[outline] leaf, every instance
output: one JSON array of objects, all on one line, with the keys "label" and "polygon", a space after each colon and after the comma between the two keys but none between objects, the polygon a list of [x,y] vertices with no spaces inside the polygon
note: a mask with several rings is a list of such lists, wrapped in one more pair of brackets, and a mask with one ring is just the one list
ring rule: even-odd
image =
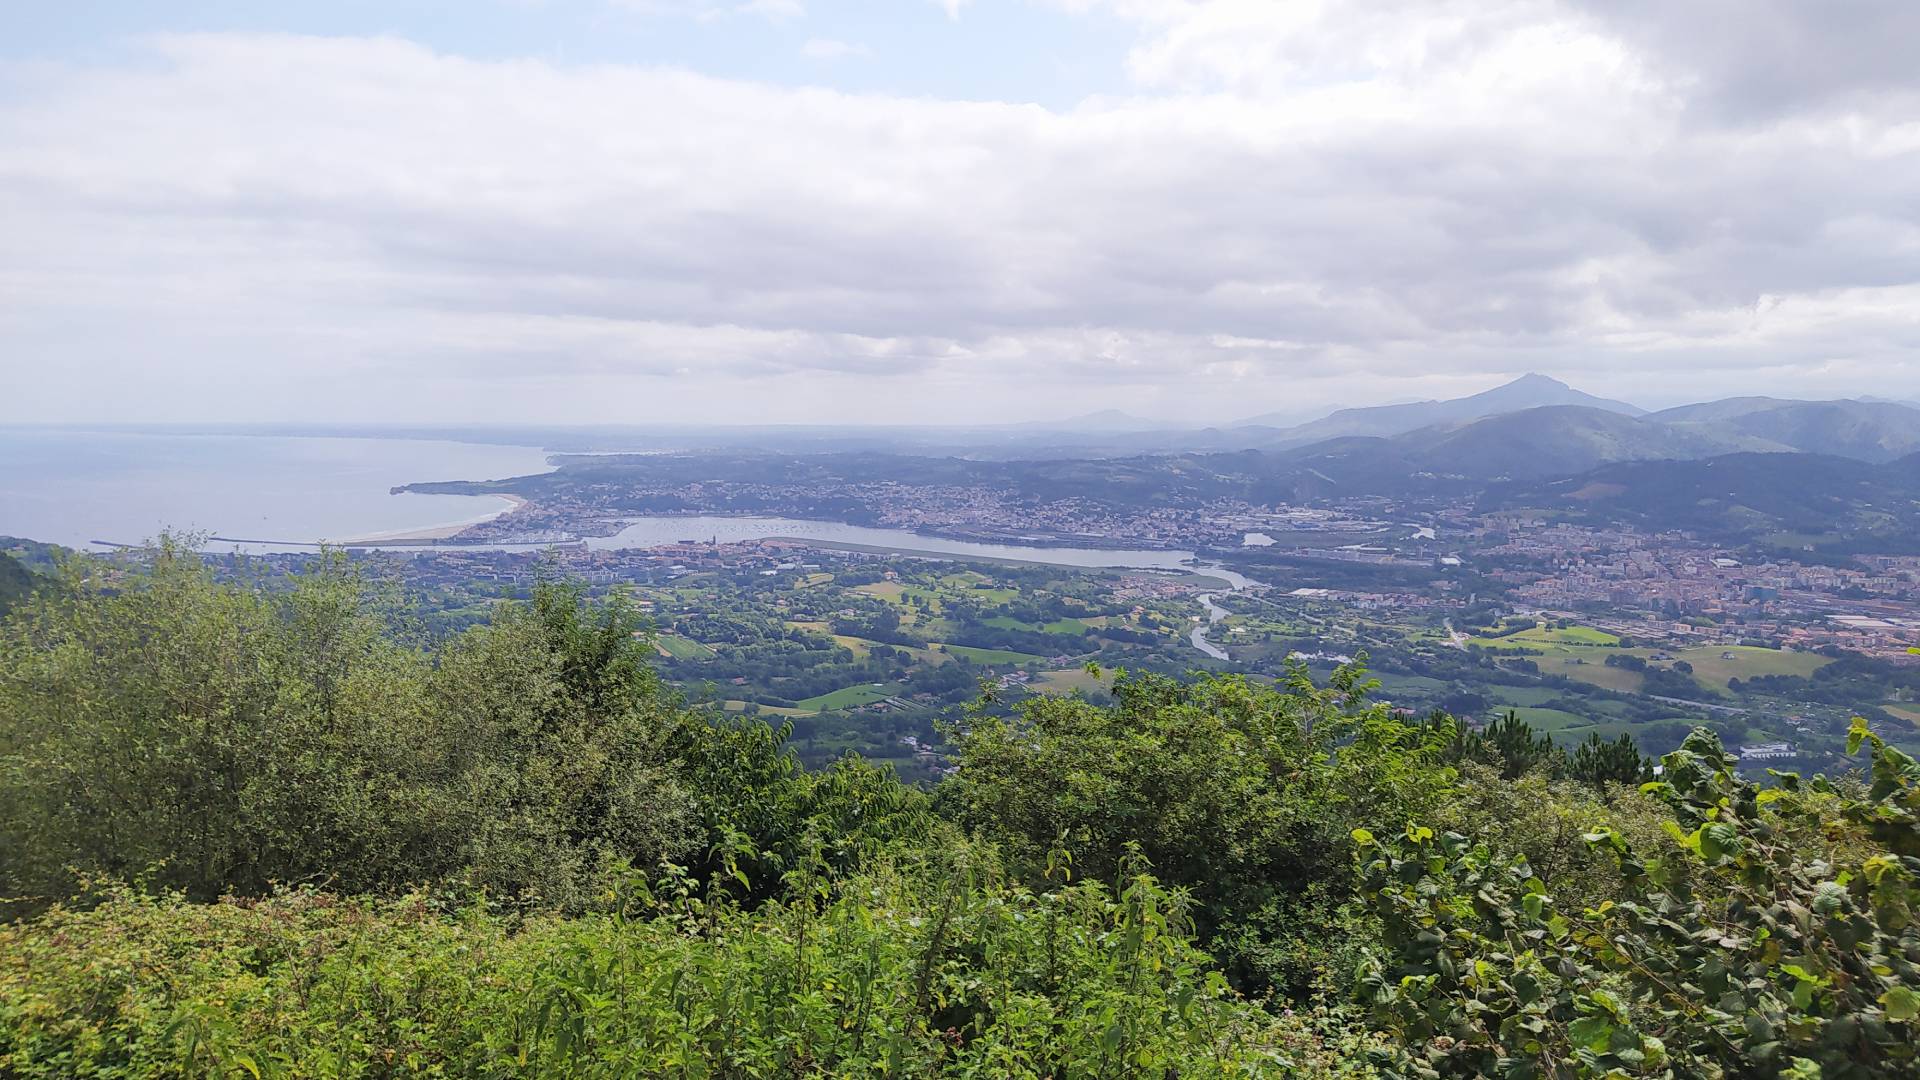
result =
[{"label": "leaf", "polygon": [[1920,1015],[1920,994],[1910,987],[1898,986],[1881,995],[1878,1000],[1886,1011],[1888,1019],[1901,1022],[1910,1022]]},{"label": "leaf", "polygon": [[1365,846],[1372,844],[1374,841],[1374,836],[1370,831],[1363,828],[1354,828],[1350,834],[1352,838],[1358,845]]},{"label": "leaf", "polygon": [[1598,1051],[1606,1050],[1614,1028],[1612,1021],[1606,1015],[1594,1015],[1578,1018],[1569,1024],[1568,1033],[1571,1040],[1577,1044]]},{"label": "leaf", "polygon": [[256,1080],[261,1080],[262,1074],[256,1063],[251,1057],[244,1055],[234,1057],[234,1063],[252,1076]]}]

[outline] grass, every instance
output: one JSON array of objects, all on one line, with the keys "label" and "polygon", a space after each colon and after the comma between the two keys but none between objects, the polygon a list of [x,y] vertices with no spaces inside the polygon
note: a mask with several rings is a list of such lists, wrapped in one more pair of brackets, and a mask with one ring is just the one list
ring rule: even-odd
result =
[{"label": "grass", "polygon": [[857,592],[893,603],[898,603],[906,591],[906,587],[897,582],[887,582],[883,581],[855,586],[852,591]]},{"label": "grass", "polygon": [[795,702],[799,708],[816,712],[853,708],[879,701],[896,694],[899,686],[888,684],[877,687],[866,684],[860,684]]},{"label": "grass", "polygon": [[1579,665],[1565,663],[1563,658],[1539,657],[1541,674],[1554,674],[1604,689],[1628,693],[1638,693],[1643,687],[1644,679],[1641,673],[1623,668],[1605,666],[1604,660],[1594,661]]},{"label": "grass", "polygon": [[1617,739],[1621,734],[1633,734],[1637,727],[1642,726],[1630,721],[1614,720],[1568,727],[1552,732],[1555,741],[1563,746],[1570,746],[1585,742],[1592,735],[1598,735],[1605,740]]},{"label": "grass", "polygon": [[[759,714],[786,717],[805,717],[815,715],[815,711],[799,708],[759,705]],[[731,699],[720,702],[725,712],[740,713],[745,711],[749,703],[739,699]]]},{"label": "grass", "polygon": [[693,660],[706,659],[715,655],[715,651],[708,646],[676,634],[664,633],[657,636],[655,642],[656,651],[662,655],[679,660]]},{"label": "grass", "polygon": [[966,658],[975,663],[990,665],[1016,665],[1039,661],[1043,658],[1033,654],[1000,649],[989,649],[950,644],[942,644],[937,648],[953,656]]},{"label": "grass", "polygon": [[905,647],[895,646],[901,648],[910,655],[918,662],[934,666],[949,662],[953,658],[936,648]]},{"label": "grass", "polygon": [[1382,691],[1391,694],[1404,694],[1410,692],[1437,692],[1445,689],[1448,685],[1445,681],[1425,676],[1375,672],[1374,677],[1380,679]]},{"label": "grass", "polygon": [[1537,707],[1563,696],[1561,691],[1547,687],[1489,686],[1487,690],[1488,696],[1510,706],[1529,707]]},{"label": "grass", "polygon": [[864,639],[846,635],[830,635],[835,642],[849,649],[856,659],[864,659],[870,655],[872,643]]},{"label": "grass", "polygon": [[1083,634],[1090,628],[1088,623],[1077,618],[1060,618],[1041,625],[1002,615],[982,620],[983,624],[997,628],[1032,631],[1039,631],[1053,634],[1077,636]]},{"label": "grass", "polygon": [[1516,713],[1537,732],[1557,732],[1593,724],[1591,718],[1556,709],[1523,706],[1510,708],[1495,708],[1488,713],[1489,720],[1497,719],[1509,711]]},{"label": "grass", "polygon": [[[1833,661],[1829,658],[1810,653],[1793,652],[1745,646],[1708,646],[1683,650],[1673,654],[1693,666],[1696,681],[1709,688],[1725,690],[1731,677],[1745,679],[1765,675],[1787,675],[1807,677]],[[1723,659],[1725,653],[1733,654],[1732,659]]]},{"label": "grass", "polygon": [[1589,627],[1575,626],[1559,629],[1541,626],[1511,635],[1497,638],[1472,638],[1469,643],[1491,651],[1526,649],[1549,650],[1556,646],[1569,646],[1589,648],[1609,648],[1618,646],[1620,639],[1615,635]]},{"label": "grass", "polygon": [[1029,684],[1032,689],[1041,693],[1065,695],[1078,691],[1089,693],[1110,688],[1114,677],[1112,672],[1104,672],[1098,678],[1082,668],[1074,668],[1041,673]]}]

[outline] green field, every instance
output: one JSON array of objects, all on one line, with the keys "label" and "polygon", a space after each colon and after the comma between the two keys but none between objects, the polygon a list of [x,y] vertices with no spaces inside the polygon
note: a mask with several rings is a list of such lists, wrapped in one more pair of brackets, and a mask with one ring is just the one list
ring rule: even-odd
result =
[{"label": "green field", "polygon": [[1383,672],[1376,672],[1372,675],[1381,682],[1381,691],[1390,694],[1404,694],[1410,692],[1436,692],[1444,690],[1448,685],[1445,681],[1421,675],[1411,675]]},{"label": "green field", "polygon": [[[1725,690],[1731,677],[1745,679],[1763,675],[1779,675],[1808,676],[1832,662],[1829,658],[1810,653],[1792,652],[1745,646],[1708,646],[1683,650],[1673,654],[1692,665],[1696,681],[1709,688]],[[1730,652],[1731,658],[1723,657]]]},{"label": "green field", "polygon": [[1510,706],[1531,707],[1541,706],[1564,695],[1562,691],[1547,687],[1490,686],[1485,689],[1488,696]]},{"label": "green field", "polygon": [[663,655],[680,660],[694,660],[710,658],[715,654],[713,649],[708,646],[679,635],[667,633],[658,635],[655,641],[655,650]]},{"label": "green field", "polygon": [[[770,715],[786,717],[803,717],[815,715],[812,710],[766,705],[760,705],[758,710],[760,715]],[[744,712],[749,703],[738,699],[731,699],[720,702],[725,712],[736,713]]]},{"label": "green field", "polygon": [[1617,720],[1595,723],[1589,723],[1563,728],[1552,733],[1556,742],[1564,747],[1572,746],[1586,741],[1589,736],[1597,735],[1606,741],[1616,739],[1623,734],[1633,734],[1637,725],[1629,721]]},{"label": "green field", "polygon": [[1533,707],[1515,707],[1511,708],[1495,708],[1487,715],[1490,721],[1498,718],[1509,712],[1514,712],[1537,732],[1556,732],[1594,724],[1591,718],[1556,709]]},{"label": "green field", "polygon": [[1078,691],[1089,693],[1110,688],[1114,677],[1112,672],[1105,672],[1098,678],[1082,668],[1043,672],[1029,686],[1037,692],[1063,695]]},{"label": "green field", "polygon": [[1470,639],[1469,643],[1491,651],[1526,649],[1551,650],[1556,647],[1569,646],[1590,648],[1608,648],[1618,646],[1620,639],[1615,635],[1584,626],[1571,626],[1564,629],[1553,629],[1542,625],[1512,635],[1496,638],[1483,637]]},{"label": "green field", "polygon": [[1567,663],[1568,657],[1562,656],[1557,658],[1543,657],[1537,658],[1542,674],[1554,674],[1609,690],[1628,693],[1639,693],[1644,681],[1641,673],[1627,669],[1605,666],[1603,658],[1588,659],[1584,664]]},{"label": "green field", "polygon": [[856,659],[864,659],[870,654],[872,643],[864,639],[845,635],[829,635],[837,643],[848,649]]},{"label": "green field", "polygon": [[906,591],[906,587],[896,582],[877,582],[855,586],[852,591],[867,595],[893,603],[899,602]]},{"label": "green field", "polygon": [[949,644],[942,644],[935,647],[955,657],[964,657],[977,664],[994,665],[1019,665],[1042,660],[1043,658],[1033,654],[1000,649],[988,649]]},{"label": "green field", "polygon": [[900,688],[890,684],[876,687],[868,684],[861,684],[795,702],[799,708],[816,712],[852,708],[878,701],[894,695]]}]

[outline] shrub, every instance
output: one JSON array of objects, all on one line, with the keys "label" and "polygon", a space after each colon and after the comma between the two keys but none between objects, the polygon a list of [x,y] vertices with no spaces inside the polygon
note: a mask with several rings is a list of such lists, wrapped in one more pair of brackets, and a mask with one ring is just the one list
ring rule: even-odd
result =
[{"label": "shrub", "polygon": [[778,900],[751,911],[672,872],[611,882],[602,912],[508,920],[471,906],[447,914],[420,896],[383,903],[301,891],[265,900],[199,905],[118,893],[90,911],[57,909],[29,923],[0,928],[0,1073],[20,1077],[380,1076],[551,1077],[870,1075],[1193,1077],[1271,1074],[1334,1075],[1344,1057],[1307,1023],[1281,1021],[1236,997],[1188,939],[1185,901],[1142,874],[1123,879],[1118,890],[1057,880],[1041,893],[1004,882],[983,852],[964,850],[946,860],[871,871],[838,883],[801,874]]},{"label": "shrub", "polygon": [[1619,870],[1614,896],[1581,910],[1563,910],[1527,860],[1417,825],[1390,839],[1361,831],[1366,893],[1384,926],[1388,953],[1361,968],[1356,992],[1404,1046],[1389,1076],[1762,1076],[1887,1078],[1913,1075],[1919,1062],[1920,940],[1912,915],[1920,900],[1920,765],[1857,724],[1850,745],[1872,743],[1872,789],[1853,798],[1821,778],[1804,784],[1791,775],[1766,790],[1739,778],[1715,737],[1701,730],[1664,761],[1665,777],[1647,788],[1669,807],[1673,850],[1648,857],[1611,828],[1586,836]]}]

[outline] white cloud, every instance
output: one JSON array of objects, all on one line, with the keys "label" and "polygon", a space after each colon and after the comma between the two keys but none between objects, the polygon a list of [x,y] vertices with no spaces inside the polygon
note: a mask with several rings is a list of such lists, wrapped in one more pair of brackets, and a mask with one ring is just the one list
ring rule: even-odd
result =
[{"label": "white cloud", "polygon": [[707,23],[731,15],[747,15],[758,16],[773,22],[781,22],[804,17],[807,11],[802,0],[608,0],[614,7],[648,16],[690,18]]},{"label": "white cloud", "polygon": [[809,59],[824,61],[833,61],[851,58],[867,58],[872,56],[872,50],[863,44],[853,43],[831,38],[810,38],[801,47],[802,54]]},{"label": "white cloud", "polygon": [[[1536,368],[1621,397],[1737,391],[1830,396],[1920,382],[1920,144],[1912,73],[1875,60],[1856,73],[1798,73],[1794,94],[1747,96],[1752,62],[1680,16],[1600,17],[1584,1],[1306,3],[1083,0],[1138,25],[1133,92],[1064,109],[791,89],[667,70],[462,60],[398,40],[203,35],[160,39],[138,65],[15,71],[24,92],[0,108],[0,352],[25,373],[0,418],[232,408],[433,415],[433,385],[464,377],[462,409],[585,420],[631,418],[636,401],[685,419],[977,418],[1116,406],[1197,416],[1470,390]],[[1817,57],[1864,38],[1855,26],[1808,45]],[[808,56],[856,55],[816,38]]]},{"label": "white cloud", "polygon": [[805,17],[806,9],[801,0],[746,0],[736,9],[743,13],[760,15],[774,21],[783,21]]}]

